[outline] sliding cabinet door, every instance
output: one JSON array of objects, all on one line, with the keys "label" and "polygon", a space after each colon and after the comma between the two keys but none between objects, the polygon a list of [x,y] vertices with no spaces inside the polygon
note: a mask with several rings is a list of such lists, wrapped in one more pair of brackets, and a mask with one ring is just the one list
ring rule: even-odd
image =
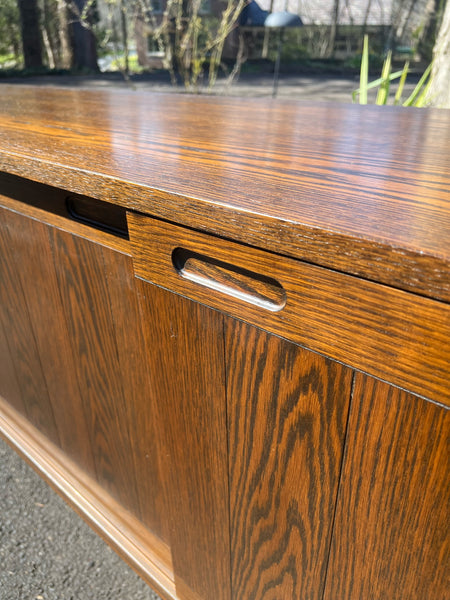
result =
[{"label": "sliding cabinet door", "polygon": [[[154,420],[154,396],[150,387],[149,373],[153,367],[145,354],[131,258],[127,253],[126,240],[117,241],[113,236],[42,211],[23,206],[32,216],[0,207],[0,273],[1,279],[0,348],[8,377],[4,379],[0,393],[50,440],[91,477],[127,511],[142,521],[150,530],[164,541],[168,539]],[[38,222],[37,216],[50,223]]]}]

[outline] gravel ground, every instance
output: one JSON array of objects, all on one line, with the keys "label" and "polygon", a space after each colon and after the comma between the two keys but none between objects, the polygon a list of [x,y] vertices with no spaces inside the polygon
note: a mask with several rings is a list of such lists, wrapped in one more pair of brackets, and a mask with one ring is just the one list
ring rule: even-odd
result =
[{"label": "gravel ground", "polygon": [[159,598],[90,528],[4,441],[0,439],[0,600],[159,600]]}]

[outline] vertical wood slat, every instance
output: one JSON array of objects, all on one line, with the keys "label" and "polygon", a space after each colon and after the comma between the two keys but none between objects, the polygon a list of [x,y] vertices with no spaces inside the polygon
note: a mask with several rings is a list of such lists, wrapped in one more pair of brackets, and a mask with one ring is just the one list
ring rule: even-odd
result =
[{"label": "vertical wood slat", "polygon": [[180,600],[230,600],[230,573],[229,520],[225,382],[223,342],[223,317],[217,312],[141,281],[139,291],[143,325],[150,363],[158,367],[151,374],[153,391],[157,398],[158,419],[165,483],[167,491],[167,509],[170,521],[170,538],[177,591]]},{"label": "vertical wood slat", "polygon": [[441,600],[450,598],[447,578],[450,564],[449,524],[450,520],[449,439],[450,414],[448,410],[362,374],[357,374],[349,422],[347,444],[335,523],[325,599],[374,600],[385,598],[392,600]]},{"label": "vertical wood slat", "polygon": [[[63,310],[49,236],[50,228],[43,224],[13,212],[4,210],[3,217],[9,231],[10,240],[13,245],[18,278],[17,283],[23,290],[40,359],[57,428],[61,448],[91,476],[95,476],[94,461],[79,387],[74,368],[75,360]],[[19,265],[26,265],[26,270]]]},{"label": "vertical wood slat", "polygon": [[0,305],[5,335],[8,341],[10,356],[15,367],[23,404],[30,422],[46,435],[55,444],[60,445],[60,441],[38,350],[24,292],[21,285],[20,270],[25,277],[34,277],[27,261],[21,264],[16,261],[15,248],[12,242],[7,224],[9,212],[5,209],[0,208]]},{"label": "vertical wood slat", "polygon": [[165,500],[161,477],[161,469],[157,439],[157,429],[161,426],[156,422],[155,395],[151,387],[149,374],[160,366],[152,364],[146,352],[136,290],[136,280],[133,273],[132,258],[104,247],[102,251],[105,267],[105,276],[110,298],[111,312],[117,344],[119,362],[130,432],[131,447],[129,450],[133,457],[137,483],[137,494],[141,520],[150,530],[166,543],[169,539]]},{"label": "vertical wood slat", "polygon": [[109,291],[106,280],[103,251],[101,246],[52,228],[50,234],[64,312],[70,336],[74,345],[74,367],[79,383],[83,400],[88,432],[92,445],[98,482],[103,487],[128,510],[139,516],[135,474],[129,435],[128,411],[125,401],[113,321],[111,313]]},{"label": "vertical wood slat", "polygon": [[317,599],[322,597],[341,462],[352,380],[351,370],[297,346],[246,324],[229,319],[225,322],[228,380],[231,517],[232,571],[232,600]]}]

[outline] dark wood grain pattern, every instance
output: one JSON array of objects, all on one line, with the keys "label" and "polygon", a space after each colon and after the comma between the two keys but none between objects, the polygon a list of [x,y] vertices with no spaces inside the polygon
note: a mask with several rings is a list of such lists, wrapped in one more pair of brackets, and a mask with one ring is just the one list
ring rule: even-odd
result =
[{"label": "dark wood grain pattern", "polygon": [[103,247],[52,228],[51,241],[62,302],[68,329],[74,345],[74,368],[81,388],[89,435],[93,451],[98,481],[109,493],[135,514],[139,514],[134,463],[131,450],[128,414],[124,392],[110,302],[110,290],[107,285]]},{"label": "dark wood grain pattern", "polygon": [[18,269],[23,269],[28,277],[34,276],[29,269],[29,264],[17,265],[15,258],[15,250],[6,224],[7,212],[0,207],[0,308],[4,330],[13,364],[16,372],[18,384],[20,389],[22,402],[26,409],[27,416],[32,423],[48,436],[50,440],[59,445],[60,441],[51,404],[46,380],[43,371],[23,289],[22,290]]},{"label": "dark wood grain pattern", "polygon": [[[450,305],[340,273],[203,234],[140,215],[129,214],[129,227],[136,273],[152,282],[265,329],[356,368],[443,403],[450,404]],[[251,287],[247,291],[247,298],[234,291],[236,287],[231,271],[229,288],[224,285],[224,271],[219,286],[213,289],[199,279],[188,279],[174,267],[172,257],[176,248],[182,248],[276,280],[281,284],[287,301],[275,310],[260,305],[259,297]]]},{"label": "dark wood grain pattern", "polygon": [[449,510],[450,485],[449,478],[449,433],[450,415],[448,410],[413,396],[363,375],[357,374],[350,417],[345,460],[337,510],[325,599],[374,600],[385,598],[392,600],[441,600],[449,598],[448,574],[450,565]]},{"label": "dark wood grain pattern", "polygon": [[43,371],[61,446],[64,451],[91,475],[95,474],[93,455],[82,402],[82,396],[74,367],[75,359],[62,305],[49,236],[50,232],[48,226],[3,208],[1,214],[2,223],[8,230],[10,243],[14,249],[14,258],[18,282],[23,290],[36,345]]},{"label": "dark wood grain pattern", "polygon": [[334,510],[338,486],[352,379],[351,371],[337,364],[243,323],[226,319],[226,344],[228,383],[228,426],[230,461],[231,532],[232,550],[232,596],[234,600],[322,599]]},{"label": "dark wood grain pattern", "polygon": [[0,169],[6,172],[126,206],[143,212],[339,270],[442,299],[450,300],[450,210],[448,200],[450,185],[450,113],[440,110],[406,110],[395,107],[368,107],[254,99],[205,98],[131,92],[40,89],[2,85],[0,91]]},{"label": "dark wood grain pattern", "polygon": [[230,553],[225,381],[225,372],[223,344],[223,317],[218,313],[141,281],[139,289],[143,325],[149,361],[158,367],[151,373],[152,392],[157,398],[158,419],[164,479],[167,491],[167,510],[170,523],[170,538],[177,591],[180,600],[230,600]]}]

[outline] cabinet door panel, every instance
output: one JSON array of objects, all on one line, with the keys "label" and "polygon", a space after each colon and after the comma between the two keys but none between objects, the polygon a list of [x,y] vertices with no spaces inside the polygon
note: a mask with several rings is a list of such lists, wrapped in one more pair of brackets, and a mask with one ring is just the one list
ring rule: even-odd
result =
[{"label": "cabinet door panel", "polygon": [[[46,381],[44,375],[24,292],[21,285],[21,270],[24,278],[32,278],[33,274],[26,261],[22,264],[18,261],[8,226],[10,212],[0,207],[0,308],[4,331],[10,352],[11,361],[15,367],[23,405],[29,420],[53,442],[59,446],[60,442]],[[16,398],[15,405],[20,409]]]},{"label": "cabinet door panel", "polygon": [[140,281],[140,303],[149,359],[156,367],[151,374],[153,394],[157,397],[159,437],[164,478],[167,490],[167,509],[170,521],[170,542],[178,596],[183,600],[230,600],[229,519],[224,351],[223,353],[223,317],[217,312],[146,283]]},{"label": "cabinet door panel", "polygon": [[150,282],[202,303],[355,368],[450,405],[449,361],[442,349],[447,347],[450,327],[450,305],[341,273],[198,232],[144,216],[128,213],[128,220],[136,274]]},{"label": "cabinet door panel", "polygon": [[318,599],[322,597],[334,509],[336,500],[351,387],[352,372],[338,364],[251,326],[229,319],[226,323],[226,338],[231,504],[232,581],[233,600]]},{"label": "cabinet door panel", "polygon": [[357,373],[349,422],[346,454],[339,496],[325,598],[331,600],[342,598],[349,600],[378,600],[385,597],[391,600],[442,600],[449,597],[447,580],[450,552],[448,531],[450,519],[449,508],[450,487],[449,472],[449,410]]},{"label": "cabinet door panel", "polygon": [[[56,227],[16,211],[23,207],[17,205],[14,209],[0,208],[0,243],[5,250],[0,257],[1,292],[0,317],[0,394],[71,458],[87,475],[95,479],[104,489],[162,540],[166,542],[168,538],[159,462],[155,440],[153,410],[148,371],[152,368],[145,351],[131,256],[104,243],[105,234],[92,233],[93,240],[88,239],[91,228],[76,224],[74,234],[72,222],[59,218]],[[35,209],[36,217],[42,212],[49,222],[53,214]],[[140,528],[141,538],[146,543],[146,529]],[[164,556],[169,556],[167,546],[162,545]],[[49,424],[54,427],[54,436],[49,431]]]}]

